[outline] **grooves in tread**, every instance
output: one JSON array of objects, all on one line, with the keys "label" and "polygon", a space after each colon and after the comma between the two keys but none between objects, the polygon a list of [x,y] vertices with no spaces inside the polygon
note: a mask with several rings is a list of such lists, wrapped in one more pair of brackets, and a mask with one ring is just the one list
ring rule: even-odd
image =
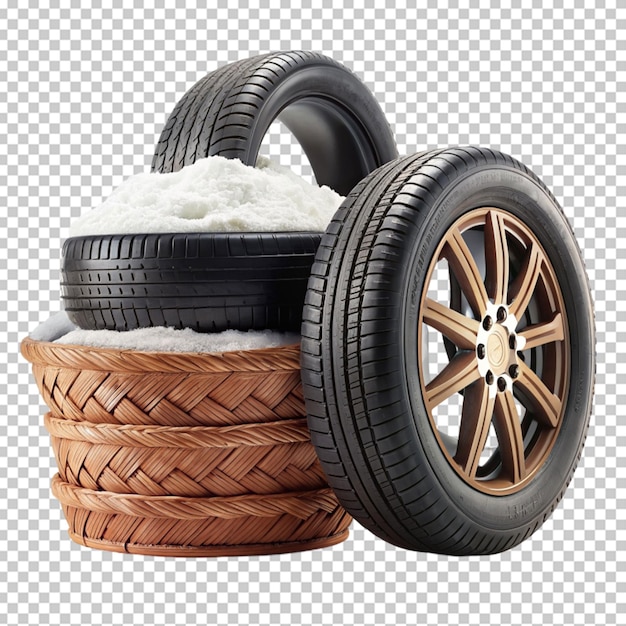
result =
[{"label": "grooves in tread", "polygon": [[269,53],[242,60],[223,66],[201,79],[185,93],[168,119],[158,141],[152,163],[152,171],[164,173],[177,171],[201,158],[215,156],[240,159],[246,165],[255,166],[263,137],[275,119],[283,119],[303,146],[319,184],[327,185],[344,195],[358,182],[375,168],[398,156],[391,129],[376,99],[359,78],[338,62],[319,53],[299,51]]},{"label": "grooves in tread", "polygon": [[194,233],[190,234],[115,235],[70,238],[64,244],[61,277],[62,302],[72,321],[83,329],[128,330],[156,325],[193,329],[200,332],[213,332],[229,329],[245,330],[270,328],[295,331],[299,330],[306,284],[321,235],[314,233]]}]

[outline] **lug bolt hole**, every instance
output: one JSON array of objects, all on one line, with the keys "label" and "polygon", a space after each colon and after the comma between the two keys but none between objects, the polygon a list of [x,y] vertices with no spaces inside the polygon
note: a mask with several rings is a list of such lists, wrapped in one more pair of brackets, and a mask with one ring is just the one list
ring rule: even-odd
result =
[{"label": "lug bolt hole", "polygon": [[486,354],[485,348],[484,344],[479,344],[477,347],[477,355],[479,359],[484,359]]},{"label": "lug bolt hole", "polygon": [[497,311],[497,319],[499,322],[503,322],[506,318],[507,316],[507,312],[505,308],[504,307],[500,307]]},{"label": "lug bolt hole", "polygon": [[507,386],[506,381],[503,377],[499,377],[497,382],[498,390],[501,392],[505,391],[505,390]]},{"label": "lug bolt hole", "polygon": [[486,382],[488,385],[492,385],[494,381],[494,376],[491,370],[488,370],[485,377]]},{"label": "lug bolt hole", "polygon": [[488,316],[484,318],[483,323],[483,328],[487,331],[491,329],[493,325],[493,322],[492,317]]},{"label": "lug bolt hole", "polygon": [[517,345],[516,336],[513,334],[511,334],[509,338],[509,343],[510,349],[515,350]]},{"label": "lug bolt hole", "polygon": [[511,377],[511,378],[516,379],[519,375],[519,367],[517,364],[513,364],[509,369],[509,373]]}]

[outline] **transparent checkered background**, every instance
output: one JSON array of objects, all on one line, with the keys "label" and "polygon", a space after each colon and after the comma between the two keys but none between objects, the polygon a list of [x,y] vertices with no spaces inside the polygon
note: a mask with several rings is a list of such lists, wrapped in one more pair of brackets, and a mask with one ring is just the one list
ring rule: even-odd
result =
[{"label": "transparent checkered background", "polygon": [[[203,9],[190,0],[178,11],[162,0],[156,9],[123,9],[121,0],[110,10],[93,10],[77,0],[45,2],[5,0],[0,11],[0,180],[2,253],[0,257],[0,339],[7,352],[0,365],[0,404],[6,411],[0,422],[0,624],[416,624],[623,624],[625,619],[625,427],[622,415],[626,392],[617,379],[626,371],[626,334],[617,324],[625,321],[626,271],[616,266],[626,258],[625,160],[626,124],[625,75],[626,5],[622,2],[513,2],[513,9],[500,9],[501,2],[427,0],[418,8],[374,8],[374,3],[305,1],[301,8],[286,0],[216,4],[219,8]],[[594,416],[583,458],[562,504],[539,532],[515,550],[492,557],[462,559],[407,552],[385,544],[355,524],[349,542],[323,551],[271,557],[183,560],[117,555],[78,547],[69,541],[60,507],[48,491],[55,464],[41,418],[44,408],[25,362],[18,354],[18,341],[59,306],[59,249],[71,220],[98,203],[128,176],[148,170],[155,142],[169,112],[188,87],[216,66],[271,49],[321,50],[350,66],[374,90],[396,131],[401,153],[450,144],[480,144],[496,147],[522,160],[545,180],[565,208],[584,252],[596,303],[598,370]],[[275,131],[269,141],[271,155],[296,168],[304,164],[287,135]]]}]

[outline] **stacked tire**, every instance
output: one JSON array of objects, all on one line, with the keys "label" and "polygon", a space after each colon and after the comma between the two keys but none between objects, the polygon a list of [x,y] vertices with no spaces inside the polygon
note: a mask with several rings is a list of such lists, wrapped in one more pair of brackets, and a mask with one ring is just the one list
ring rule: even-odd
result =
[{"label": "stacked tire", "polygon": [[153,172],[173,172],[205,156],[220,155],[254,165],[265,133],[276,119],[283,121],[303,147],[318,181],[347,196],[325,233],[221,233],[108,235],[68,239],[63,250],[62,295],[69,317],[81,328],[124,330],[152,326],[171,326],[207,332],[260,329],[301,330],[302,380],[312,440],[327,478],[342,505],[359,522],[385,540],[408,549],[462,555],[495,553],[515,546],[536,531],[559,503],[579,461],[589,421],[595,369],[593,309],[582,257],[569,224],[553,195],[529,169],[509,156],[487,148],[452,147],[399,158],[390,127],[372,94],[349,70],[327,57],[305,51],[263,55],[233,63],[207,75],[189,90],[172,111],[159,140],[152,164]]},{"label": "stacked tire", "polygon": [[[64,307],[73,323],[84,329],[128,330],[159,325],[213,333],[225,330],[299,330],[307,281],[322,233],[285,232],[281,233],[201,233],[104,235],[70,238],[64,244],[61,288]],[[177,171],[201,158],[215,155],[242,160],[245,165],[255,166],[263,138],[274,121],[279,120],[289,128],[301,144],[313,168],[317,182],[344,195],[366,175],[398,155],[391,128],[373,94],[352,72],[332,59],[312,52],[290,52],[262,55],[227,65],[203,77],[183,96],[170,115],[157,143],[151,169],[159,174]]]}]

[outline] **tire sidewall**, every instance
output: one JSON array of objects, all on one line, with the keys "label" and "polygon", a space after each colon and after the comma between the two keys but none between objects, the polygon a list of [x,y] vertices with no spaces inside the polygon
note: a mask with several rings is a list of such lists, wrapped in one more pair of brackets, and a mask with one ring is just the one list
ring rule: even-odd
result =
[{"label": "tire sidewall", "polygon": [[[413,245],[406,246],[409,256],[406,267],[402,333],[401,371],[405,373],[405,395],[407,402],[407,413],[414,421],[418,450],[428,464],[429,470],[449,504],[478,524],[505,531],[535,525],[549,514],[564,491],[579,458],[587,428],[591,402],[594,361],[593,313],[587,280],[576,242],[563,214],[549,194],[534,180],[519,170],[500,165],[489,164],[475,167],[455,180],[434,200],[419,232],[406,234],[413,239]],[[562,292],[568,319],[571,369],[567,401],[559,434],[547,460],[530,482],[518,492],[502,496],[494,496],[479,491],[466,484],[451,466],[441,450],[430,423],[421,390],[416,352],[420,301],[428,269],[435,250],[452,223],[470,210],[485,206],[499,208],[515,215],[530,227],[541,243],[553,267]]]},{"label": "tire sidewall", "polygon": [[[339,108],[350,113],[368,140],[371,157],[365,165],[370,172],[379,166],[397,157],[397,148],[388,122],[376,100],[366,86],[351,72],[342,66],[317,61],[305,66],[301,66],[278,82],[272,93],[268,96],[254,121],[245,162],[251,163],[255,162],[264,138],[271,125],[286,107],[304,98],[318,98],[327,100]],[[372,137],[372,129],[378,130],[377,137]],[[384,128],[389,132],[381,133],[380,128]]]}]

